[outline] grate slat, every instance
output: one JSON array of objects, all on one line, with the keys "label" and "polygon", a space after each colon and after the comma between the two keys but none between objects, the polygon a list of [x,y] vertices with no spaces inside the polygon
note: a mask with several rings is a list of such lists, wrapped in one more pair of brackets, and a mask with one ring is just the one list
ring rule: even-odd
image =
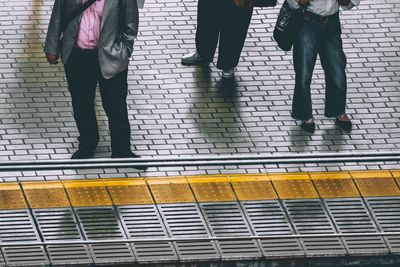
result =
[{"label": "grate slat", "polygon": [[[58,209],[36,209],[32,210],[34,216],[44,241],[65,241],[67,244],[69,240],[83,240],[82,234],[80,233],[76,219],[71,208],[60,208]],[[70,264],[89,264],[93,262],[87,245],[67,245],[63,246],[47,246],[48,255],[52,264],[64,264],[67,262]]]},{"label": "grate slat", "polygon": [[[304,199],[300,200],[283,200],[282,203],[297,234],[333,234],[337,233],[332,222],[324,208],[323,204],[320,199]],[[302,238],[301,241],[306,254],[310,256],[329,256],[344,255],[346,254],[346,250],[340,238],[334,237],[325,237],[317,238],[311,237],[313,238]]]},{"label": "grate slat", "polygon": [[[41,240],[36,229],[33,219],[28,210],[21,209],[19,210],[0,210],[0,240],[3,244],[9,242],[9,243],[22,242],[20,243],[40,242]],[[50,263],[43,246],[31,245],[33,246],[15,247],[7,247],[5,244],[1,249],[7,265],[20,265],[24,266],[35,265],[45,265]]]},{"label": "grate slat", "polygon": [[[361,198],[344,198],[340,199],[325,199],[324,202],[340,234],[341,233],[376,233],[378,230]],[[376,236],[378,237],[343,237],[342,239],[350,255],[351,254],[362,255],[369,254],[388,254],[388,249],[384,240],[382,237]]]},{"label": "grate slat", "polygon": [[[195,237],[210,237],[210,233],[198,207],[196,203],[183,203],[181,204],[164,204],[158,205],[161,215],[165,223],[171,237],[188,237],[186,236]],[[183,260],[217,260],[221,258],[216,245],[214,241],[192,241],[190,242],[173,242],[176,248],[180,259]]]},{"label": "grate slat", "polygon": [[390,251],[395,254],[400,254],[400,197],[373,197],[369,198],[365,198],[366,203],[371,213],[375,220],[380,231],[385,232],[399,232],[398,236],[385,237],[385,240],[388,246]]},{"label": "grate slat", "polygon": [[[208,203],[199,203],[200,207],[213,236],[218,237],[252,236],[253,234],[250,227],[247,222],[238,202],[212,202]],[[256,240],[240,241],[221,241],[216,242],[223,259],[253,259],[262,257],[262,253]]]},{"label": "grate slat", "polygon": [[[280,235],[287,235],[294,234],[294,230],[290,224],[290,222],[278,200],[273,200],[269,201],[245,201],[241,202],[242,207],[247,218],[254,233],[259,236]],[[301,256],[306,255],[298,239],[292,238],[294,239],[276,239],[260,240],[259,242],[263,253],[267,258],[276,257],[282,257],[286,255]]]},{"label": "grate slat", "polygon": [[[169,237],[167,232],[163,224],[161,217],[158,212],[156,206],[152,205],[134,205],[130,206],[121,206],[117,207],[121,220],[123,226],[129,238],[144,238],[148,239],[165,238]],[[132,244],[137,260],[141,262],[177,261],[178,257],[173,246],[172,242],[164,242],[156,241],[151,243],[144,243],[136,242]]]},{"label": "grate slat", "polygon": [[0,267],[1,267],[5,266],[5,262],[2,251],[1,250],[0,248]]},{"label": "grate slat", "polygon": [[[99,240],[126,239],[126,236],[122,227],[119,221],[117,213],[113,207],[92,207],[88,208],[74,208],[78,221],[81,226],[83,233],[83,237],[87,240]],[[92,255],[94,263],[104,264],[109,263],[135,262],[135,256],[129,243],[107,244],[97,244],[89,245],[89,249]]]}]

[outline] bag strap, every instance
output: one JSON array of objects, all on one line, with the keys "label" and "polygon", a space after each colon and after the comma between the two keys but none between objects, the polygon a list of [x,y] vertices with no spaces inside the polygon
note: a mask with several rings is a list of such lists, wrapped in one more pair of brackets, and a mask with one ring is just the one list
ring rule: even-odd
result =
[{"label": "bag strap", "polygon": [[119,37],[123,32],[123,28],[122,28],[124,24],[124,18],[125,20],[124,14],[124,10],[125,10],[122,5],[122,0],[117,0],[119,1],[118,4],[119,18],[118,27],[118,31]]},{"label": "bag strap", "polygon": [[70,13],[70,14],[65,20],[62,24],[61,29],[62,32],[64,32],[70,22],[76,17],[81,14],[93,4],[97,0],[89,0],[86,2],[78,8],[77,8]]}]

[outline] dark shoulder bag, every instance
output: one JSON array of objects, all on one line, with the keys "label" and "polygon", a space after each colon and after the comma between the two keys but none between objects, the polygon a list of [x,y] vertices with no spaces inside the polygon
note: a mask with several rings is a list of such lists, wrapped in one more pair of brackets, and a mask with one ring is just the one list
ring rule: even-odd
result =
[{"label": "dark shoulder bag", "polygon": [[272,7],[276,6],[277,2],[277,0],[234,0],[236,6],[241,7]]},{"label": "dark shoulder bag", "polygon": [[285,51],[291,51],[298,28],[300,26],[302,15],[306,8],[293,9],[289,7],[288,3],[285,1],[282,6],[279,13],[274,30],[273,36],[278,45],[278,47]]},{"label": "dark shoulder bag", "polygon": [[251,3],[253,7],[273,7],[277,5],[277,0],[251,0]]}]

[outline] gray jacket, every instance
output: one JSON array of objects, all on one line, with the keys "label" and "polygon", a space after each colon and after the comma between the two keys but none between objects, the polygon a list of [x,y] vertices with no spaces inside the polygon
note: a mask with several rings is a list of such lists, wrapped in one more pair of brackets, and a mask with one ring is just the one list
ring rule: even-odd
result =
[{"label": "gray jacket", "polygon": [[[111,78],[128,67],[130,57],[132,53],[134,40],[137,35],[139,19],[137,1],[131,0],[105,0],[104,12],[102,17],[98,49],[99,61],[102,74],[107,79]],[[61,31],[61,22],[65,17],[82,4],[82,0],[55,0],[47,34],[44,50],[45,53],[56,55],[60,55],[64,64],[67,64],[70,55],[76,40],[82,15],[78,16],[71,21],[63,33]],[[119,17],[121,12],[122,17]]]}]

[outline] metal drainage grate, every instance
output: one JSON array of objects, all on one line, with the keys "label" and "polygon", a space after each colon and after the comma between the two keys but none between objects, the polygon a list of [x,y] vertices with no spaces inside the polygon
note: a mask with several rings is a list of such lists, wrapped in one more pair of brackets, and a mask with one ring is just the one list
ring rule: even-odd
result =
[{"label": "metal drainage grate", "polygon": [[[289,218],[293,225],[297,234],[333,234],[337,233],[328,215],[323,206],[321,200],[317,199],[304,199],[300,200],[284,200],[283,204],[287,211],[289,216]],[[346,254],[346,250],[339,237],[311,237],[309,238],[302,238],[301,241],[307,255],[312,256],[327,256],[344,255]]]},{"label": "metal drainage grate", "polygon": [[[40,209],[32,210],[42,236],[45,242],[58,241],[64,241],[67,245],[69,240],[84,240],[78,228],[78,225],[71,208],[61,208],[59,209]],[[47,249],[50,260],[52,264],[62,264],[68,262],[68,264],[89,264],[93,262],[91,257],[87,245],[68,245],[58,246],[49,245]]]},{"label": "metal drainage grate", "polygon": [[[25,244],[31,242],[41,242],[40,238],[37,232],[32,218],[28,210],[8,210],[4,211],[0,211],[0,242],[4,244],[20,242]],[[24,266],[33,265],[45,265],[49,263],[46,253],[43,246],[36,246],[38,245],[19,247],[8,247],[3,244],[2,251],[7,265],[20,265]]]},{"label": "metal drainage grate", "polygon": [[[377,233],[378,230],[372,219],[361,198],[354,198],[350,199],[328,199],[324,200],[326,206],[340,234],[341,233]],[[388,249],[384,240],[382,237],[377,236],[375,237],[341,237],[347,249],[349,254],[356,254],[360,255],[373,254],[388,254]]]},{"label": "metal drainage grate", "polygon": [[[153,205],[136,205],[132,206],[123,206],[117,207],[124,228],[129,238],[148,239],[160,239],[169,237],[159,214],[158,215],[157,208]],[[171,242],[155,241],[154,242],[144,243],[136,242],[132,244],[136,256],[138,261],[143,262],[177,261],[178,259],[174,248]]]},{"label": "metal drainage grate", "polygon": [[[213,236],[220,237],[251,236],[253,235],[250,228],[240,207],[238,202],[225,202],[223,203],[199,203],[205,218],[209,226]],[[253,259],[262,257],[262,254],[256,240],[235,240],[231,241],[225,240],[226,241],[220,240],[217,243],[223,259]]]},{"label": "metal drainage grate", "polygon": [[[91,207],[89,208],[75,208],[75,212],[83,231],[84,237],[88,240],[99,240],[126,239],[126,237],[122,227],[119,222],[118,217],[113,207]],[[95,263],[100,263],[133,262],[135,259],[132,249],[128,243],[119,243],[113,244],[94,244],[89,246]]]},{"label": "metal drainage grate", "polygon": [[[210,233],[198,207],[196,203],[183,203],[181,204],[168,204],[158,205],[160,211],[171,237],[177,238],[194,237],[210,237]],[[221,258],[214,241],[179,241],[173,243],[177,249],[180,260],[217,260]]]},{"label": "metal drainage grate", "polygon": [[[254,232],[257,236],[286,235],[294,234],[294,231],[279,201],[277,200],[272,200],[270,201],[243,201],[241,204],[246,215]],[[264,255],[269,258],[274,257],[280,258],[288,255],[295,256],[304,256],[305,253],[298,239],[294,238],[279,238],[275,239],[259,240]]]},{"label": "metal drainage grate", "polygon": [[5,266],[5,263],[2,252],[1,253],[1,248],[0,250],[0,265],[1,267]]},{"label": "metal drainage grate", "polygon": [[387,243],[391,252],[396,254],[400,254],[400,197],[381,197],[377,198],[365,198],[368,207],[377,224],[378,228],[383,232],[399,232],[399,236],[384,237]]}]

